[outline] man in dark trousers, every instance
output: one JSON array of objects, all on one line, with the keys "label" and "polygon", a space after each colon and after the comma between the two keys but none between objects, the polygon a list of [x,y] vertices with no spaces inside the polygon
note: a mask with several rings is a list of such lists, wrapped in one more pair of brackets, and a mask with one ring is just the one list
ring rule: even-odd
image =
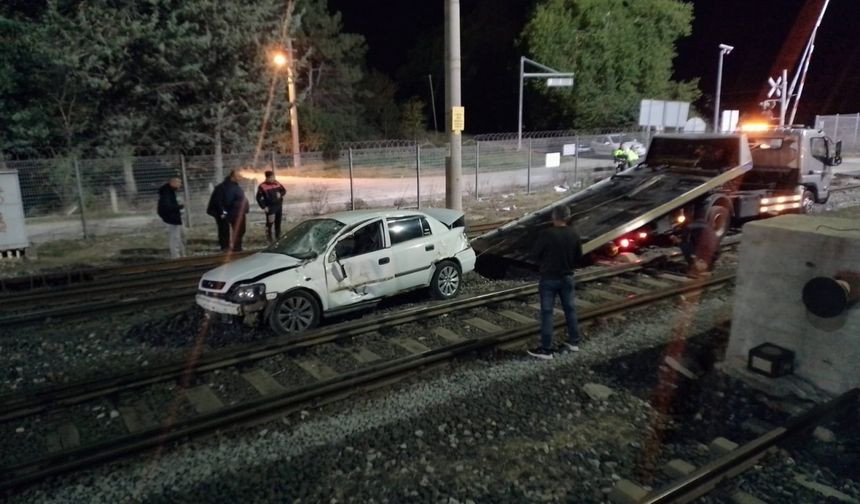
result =
[{"label": "man in dark trousers", "polygon": [[159,188],[159,196],[157,208],[157,213],[167,227],[170,257],[175,258],[183,257],[185,254],[185,246],[182,234],[182,226],[181,211],[184,207],[177,199],[176,191],[181,188],[181,179],[172,177],[169,181]]},{"label": "man in dark trousers", "polygon": [[224,182],[223,207],[226,212],[226,218],[230,226],[230,240],[229,247],[231,251],[236,252],[242,251],[242,242],[246,229],[246,216],[249,211],[249,204],[244,192],[239,184],[241,177],[237,170],[233,170],[229,176]]},{"label": "man in dark trousers", "polygon": [[222,252],[228,251],[230,247],[230,225],[227,219],[227,213],[224,207],[224,185],[229,179],[229,175],[220,183],[215,186],[209,200],[206,212],[215,219],[217,228],[218,239],[219,247]]},{"label": "man in dark trousers", "polygon": [[680,237],[675,239],[684,256],[691,273],[701,273],[707,270],[713,270],[714,264],[720,255],[720,239],[716,232],[710,224],[701,219],[697,219],[682,230]]},{"label": "man in dark trousers", "polygon": [[283,199],[286,194],[286,190],[282,184],[275,179],[275,173],[270,170],[265,172],[266,180],[257,187],[256,200],[265,213],[266,219],[266,235],[267,239],[270,243],[280,238],[283,207]]},{"label": "man in dark trousers", "polygon": [[567,340],[563,345],[563,351],[579,352],[580,336],[574,302],[574,268],[582,255],[581,239],[568,224],[571,212],[567,206],[559,205],[552,209],[552,226],[540,232],[531,251],[531,257],[539,264],[540,278],[539,285],[541,324],[541,343],[539,347],[528,351],[529,355],[542,359],[552,359],[554,353],[552,344],[554,329],[553,310],[556,296],[560,298],[567,325]]}]

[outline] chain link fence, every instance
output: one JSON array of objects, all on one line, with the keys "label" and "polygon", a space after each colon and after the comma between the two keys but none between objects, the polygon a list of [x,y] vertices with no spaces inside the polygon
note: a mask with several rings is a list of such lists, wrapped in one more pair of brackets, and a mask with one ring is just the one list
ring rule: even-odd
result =
[{"label": "chain link fence", "polygon": [[829,136],[835,140],[841,140],[843,153],[850,154],[860,154],[860,113],[856,114],[840,114],[824,116],[816,116],[815,125],[817,129],[821,129]]},{"label": "chain link fence", "polygon": [[[346,144],[334,159],[319,152],[302,152],[301,167],[293,167],[293,157],[272,152],[191,156],[173,155],[96,159],[53,158],[0,161],[0,167],[18,171],[30,240],[41,241],[57,237],[70,238],[119,231],[133,231],[161,225],[156,213],[158,189],[172,177],[182,178],[183,188],[179,195],[186,207],[184,219],[187,226],[210,225],[212,220],[204,213],[213,187],[233,170],[239,170],[245,179],[242,186],[252,205],[251,221],[263,219],[254,201],[256,186],[264,179],[263,171],[273,169],[287,189],[286,212],[289,216],[315,215],[354,208],[444,206],[447,146],[398,140]],[[642,134],[619,132],[534,132],[523,137],[521,149],[516,134],[482,135],[463,139],[462,185],[464,198],[483,198],[498,194],[528,192],[554,186],[584,187],[612,173],[611,141],[638,139],[644,143]]]}]

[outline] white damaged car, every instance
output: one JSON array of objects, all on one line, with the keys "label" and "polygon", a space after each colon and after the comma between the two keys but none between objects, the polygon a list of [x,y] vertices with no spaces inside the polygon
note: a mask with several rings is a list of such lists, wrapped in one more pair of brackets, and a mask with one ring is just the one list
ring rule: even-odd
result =
[{"label": "white damaged car", "polygon": [[277,334],[284,335],[314,328],[323,316],[364,308],[373,305],[385,297],[426,286],[435,299],[450,299],[459,293],[463,274],[474,269],[476,257],[465,234],[465,221],[462,212],[444,209],[420,210],[368,210],[343,212],[304,221],[289,231],[279,240],[263,251],[221,266],[203,274],[195,301],[207,311],[239,317],[259,314]]}]

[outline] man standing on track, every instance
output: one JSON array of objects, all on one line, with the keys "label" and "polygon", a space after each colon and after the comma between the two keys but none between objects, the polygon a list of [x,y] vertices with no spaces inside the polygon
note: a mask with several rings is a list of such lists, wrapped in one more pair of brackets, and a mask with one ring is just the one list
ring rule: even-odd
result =
[{"label": "man standing on track", "polygon": [[168,233],[169,249],[171,258],[178,258],[185,256],[185,246],[183,236],[181,212],[185,205],[179,203],[176,193],[181,187],[181,180],[175,177],[159,188],[159,196],[157,208],[157,213],[166,225]]},{"label": "man standing on track", "polygon": [[539,288],[541,321],[541,345],[535,349],[529,350],[528,354],[534,357],[548,360],[553,358],[553,348],[552,344],[554,329],[553,311],[556,297],[560,297],[563,311],[566,319],[568,340],[563,344],[563,351],[579,352],[580,337],[574,302],[574,268],[582,255],[581,239],[568,224],[571,212],[567,206],[559,205],[552,209],[552,226],[540,232],[532,249],[531,256],[539,264],[540,272]]},{"label": "man standing on track", "polygon": [[283,199],[286,194],[286,190],[282,184],[275,179],[275,173],[270,170],[265,172],[265,181],[259,185],[256,195],[256,199],[266,216],[266,234],[267,240],[271,243],[280,238],[283,208]]},{"label": "man standing on track", "polygon": [[249,211],[249,204],[244,192],[238,183],[242,178],[237,170],[233,170],[227,179],[224,183],[223,208],[226,212],[226,219],[229,223],[230,227],[230,240],[229,247],[232,252],[238,252],[242,251],[242,242],[246,229],[246,216]]},{"label": "man standing on track", "polygon": [[209,200],[207,207],[207,214],[213,217],[216,222],[219,247],[222,253],[230,250],[230,225],[227,219],[227,213],[224,207],[224,186],[229,179],[229,175],[220,183],[215,186]]}]

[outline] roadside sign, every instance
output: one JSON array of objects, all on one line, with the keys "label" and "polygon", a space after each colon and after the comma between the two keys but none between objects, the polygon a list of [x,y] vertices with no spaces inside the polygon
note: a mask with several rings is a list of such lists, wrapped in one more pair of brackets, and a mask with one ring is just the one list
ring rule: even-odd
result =
[{"label": "roadside sign", "polygon": [[451,121],[452,119],[451,131],[457,133],[461,133],[465,128],[465,108],[461,106],[453,106],[452,108]]},{"label": "roadside sign", "polygon": [[574,82],[572,77],[551,77],[546,79],[546,85],[549,87],[572,87]]}]

